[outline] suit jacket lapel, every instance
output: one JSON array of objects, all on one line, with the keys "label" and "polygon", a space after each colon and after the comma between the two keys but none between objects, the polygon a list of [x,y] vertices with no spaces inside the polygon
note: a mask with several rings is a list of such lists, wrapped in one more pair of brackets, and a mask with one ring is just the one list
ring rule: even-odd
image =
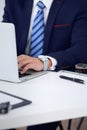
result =
[{"label": "suit jacket lapel", "polygon": [[47,22],[45,30],[45,34],[44,45],[44,55],[47,51],[47,48],[49,40],[50,34],[51,34],[51,30],[53,26],[53,24],[59,9],[63,1],[64,0],[54,0],[52,5],[50,11]]},{"label": "suit jacket lapel", "polygon": [[[24,13],[23,18],[24,16],[23,20],[24,18],[24,22],[26,26],[25,27],[29,26],[27,27],[29,27],[30,23],[32,10],[33,2],[33,0],[29,0],[31,1],[27,0],[26,3],[24,10],[25,8]],[[29,28],[27,29],[29,32]]]},{"label": "suit jacket lapel", "polygon": [[28,35],[30,24],[31,14],[32,12],[33,0],[26,0],[23,10],[22,15],[22,23],[21,21],[22,25],[22,29],[21,33],[22,31],[21,38],[21,42],[19,43],[21,43],[20,47],[21,45],[20,49],[21,47],[24,52],[27,42]]}]

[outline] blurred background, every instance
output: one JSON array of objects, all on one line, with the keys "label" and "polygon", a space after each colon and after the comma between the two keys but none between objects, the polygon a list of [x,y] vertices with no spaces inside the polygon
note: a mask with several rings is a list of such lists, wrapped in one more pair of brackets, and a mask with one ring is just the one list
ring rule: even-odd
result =
[{"label": "blurred background", "polygon": [[0,0],[0,21],[2,21],[2,18],[4,10],[5,0]]}]

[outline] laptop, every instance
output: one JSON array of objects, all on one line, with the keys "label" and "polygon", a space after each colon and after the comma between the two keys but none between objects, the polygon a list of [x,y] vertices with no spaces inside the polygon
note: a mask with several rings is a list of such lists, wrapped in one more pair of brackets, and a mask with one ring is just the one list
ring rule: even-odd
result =
[{"label": "laptop", "polygon": [[0,26],[0,80],[8,81],[13,82],[21,82],[34,78],[38,76],[40,76],[47,73],[47,71],[36,72],[36,71],[31,70],[26,73],[27,74],[20,75],[19,73],[17,61],[17,56],[16,43],[15,28],[13,24],[9,23],[2,23],[1,21]]}]

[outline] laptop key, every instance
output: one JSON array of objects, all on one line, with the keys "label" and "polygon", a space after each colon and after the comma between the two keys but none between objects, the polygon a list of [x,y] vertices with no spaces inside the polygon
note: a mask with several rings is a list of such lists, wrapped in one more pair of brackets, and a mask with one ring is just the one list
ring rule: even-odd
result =
[{"label": "laptop key", "polygon": [[27,73],[21,74],[19,71],[19,76],[20,78],[23,77],[30,75],[31,75],[31,73]]}]

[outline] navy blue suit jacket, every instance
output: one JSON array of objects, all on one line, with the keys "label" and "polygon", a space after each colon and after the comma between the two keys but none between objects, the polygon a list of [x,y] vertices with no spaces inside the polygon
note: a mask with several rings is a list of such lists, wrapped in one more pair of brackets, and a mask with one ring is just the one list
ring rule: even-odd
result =
[{"label": "navy blue suit jacket", "polygon": [[[47,22],[45,30],[44,46],[44,50],[43,54],[46,55],[48,55],[54,57],[58,62],[57,70],[61,69],[64,67],[68,66],[72,66],[76,64],[76,63],[83,62],[87,63],[87,0],[54,0],[52,5],[50,11]],[[32,10],[33,0],[6,0],[6,4],[4,16],[3,17],[3,21],[6,22],[10,22],[14,24],[16,29],[17,45],[17,49],[18,55],[23,54],[25,53],[25,49],[27,42],[27,40],[29,29],[31,14]]]}]

